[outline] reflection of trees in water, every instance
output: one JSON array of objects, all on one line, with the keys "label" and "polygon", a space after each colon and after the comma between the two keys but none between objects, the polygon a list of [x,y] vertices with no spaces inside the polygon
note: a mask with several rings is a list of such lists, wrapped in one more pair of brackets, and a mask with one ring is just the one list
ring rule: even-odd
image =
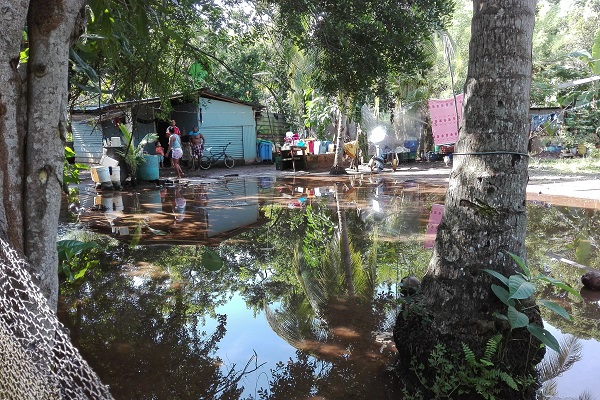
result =
[{"label": "reflection of trees in water", "polygon": [[[373,398],[388,398],[390,393],[381,389],[389,386],[388,390],[393,391],[392,382],[385,372],[385,366],[392,361],[392,354],[379,352],[380,344],[375,343],[373,331],[377,329],[385,318],[384,301],[375,297],[376,277],[374,249],[362,254],[353,248],[347,229],[346,212],[337,202],[338,224],[336,234],[330,236],[326,246],[314,248],[316,243],[304,241],[297,243],[292,259],[292,267],[301,286],[282,298],[277,308],[265,306],[266,317],[272,329],[281,337],[296,348],[305,352],[299,352],[297,361],[279,365],[273,372],[273,378],[270,382],[270,391],[264,391],[265,398],[281,399],[288,386],[287,382],[294,377],[302,391],[294,391],[295,396],[317,393],[328,398],[346,398],[350,392],[355,396]],[[329,367],[321,369],[322,380],[306,381],[306,377],[314,376],[316,367],[326,361]],[[320,361],[311,361],[307,358],[306,353],[316,356]],[[315,224],[308,224],[308,230],[317,228]],[[321,253],[319,258],[313,258],[308,256]],[[378,392],[382,397],[376,397]]]},{"label": "reflection of trees in water", "polygon": [[[205,312],[210,312],[221,300],[216,293],[201,287],[210,279],[197,279],[197,284],[183,284],[157,269],[148,269],[144,275],[132,276],[128,275],[125,267],[119,272],[104,271],[97,273],[80,286],[63,291],[61,320],[69,329],[81,352],[104,382],[111,387],[111,393],[118,399],[165,399],[169,398],[188,399],[206,398],[223,399],[238,399],[242,390],[237,385],[244,371],[223,372],[220,367],[221,362],[215,355],[218,343],[226,333],[226,316],[216,315],[217,325],[213,333],[204,332],[197,328]],[[145,256],[167,256],[168,251]],[[168,256],[174,264],[178,261],[171,252]],[[179,274],[190,273],[184,270],[195,266],[181,268]],[[136,255],[137,260],[143,260],[141,253]],[[202,269],[197,269],[196,274],[203,274]],[[215,293],[214,298],[206,293]]]},{"label": "reflection of trees in water", "polygon": [[[541,400],[553,398],[558,394],[558,389],[556,379],[561,375],[567,371],[577,362],[581,359],[581,353],[582,347],[579,338],[568,334],[560,343],[560,353],[552,352],[548,352],[543,361],[537,366],[538,376],[541,383],[541,387],[538,391],[537,398]],[[592,395],[584,391],[578,398],[580,400],[594,400]]]},{"label": "reflection of trees in water", "polygon": [[[600,253],[598,249],[600,242],[600,214],[597,210],[562,207],[557,207],[541,204],[529,204],[527,209],[528,215],[528,232],[527,239],[528,261],[530,268],[539,272],[562,280],[574,288],[581,288],[581,275],[586,271],[554,260],[546,253],[556,253],[568,259],[584,261],[580,258],[584,256],[588,266],[600,268]],[[542,309],[544,319],[562,331],[569,333],[581,338],[593,338],[600,341],[600,329],[597,322],[600,317],[600,304],[595,300],[584,297],[585,301],[575,301],[562,291],[553,286],[546,286],[540,294],[540,298],[547,298],[557,302],[570,312],[573,317],[573,322],[567,321],[555,314]],[[584,241],[590,244],[590,250],[586,255],[581,251]]]},{"label": "reflection of trees in water", "polygon": [[550,252],[559,254],[568,259],[596,268],[600,269],[600,214],[599,210],[575,208],[560,206],[551,206],[543,204],[528,204],[527,211],[528,220],[526,241],[529,259],[535,263],[548,263],[551,258],[545,253]]}]

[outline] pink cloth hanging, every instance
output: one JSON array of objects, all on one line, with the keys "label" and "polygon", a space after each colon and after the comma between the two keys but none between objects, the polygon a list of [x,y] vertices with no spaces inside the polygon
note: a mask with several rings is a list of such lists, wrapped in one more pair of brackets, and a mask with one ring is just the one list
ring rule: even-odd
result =
[{"label": "pink cloth hanging", "polygon": [[427,227],[427,232],[425,236],[424,247],[430,249],[434,247],[434,243],[436,238],[438,226],[441,221],[444,209],[444,205],[440,204],[433,204],[431,210]]},{"label": "pink cloth hanging", "polygon": [[[432,132],[435,145],[456,143],[458,136],[458,129],[462,116],[462,109],[464,94],[456,95],[457,107],[454,106],[454,97],[448,99],[434,100],[429,100],[428,102],[432,128]],[[458,110],[458,117],[456,114],[456,107]]]}]

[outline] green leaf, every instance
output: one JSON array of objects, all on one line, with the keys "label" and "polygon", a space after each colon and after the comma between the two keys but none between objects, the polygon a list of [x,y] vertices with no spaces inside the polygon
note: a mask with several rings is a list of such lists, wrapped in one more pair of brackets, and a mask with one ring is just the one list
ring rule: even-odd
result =
[{"label": "green leaf", "polygon": [[489,274],[498,279],[507,287],[508,287],[508,278],[505,276],[496,271],[489,269],[482,269]]},{"label": "green leaf", "polygon": [[528,278],[531,276],[530,271],[525,262],[524,259],[510,252],[508,252],[509,256],[514,260]]},{"label": "green leaf", "polygon": [[74,157],[76,155],[73,149],[67,146],[65,146],[64,149],[64,154],[65,158],[72,157]]},{"label": "green leaf", "polygon": [[61,240],[57,242],[57,248],[60,260],[68,259],[78,254],[84,250],[91,249],[97,247],[97,243],[93,242],[83,242],[76,240]]},{"label": "green leaf", "polygon": [[495,312],[493,315],[495,317],[501,320],[503,320],[508,321],[508,317],[506,315]]},{"label": "green leaf", "polygon": [[578,299],[582,299],[580,293],[568,285],[561,281],[554,279],[554,278],[543,275],[539,275],[538,278],[539,279],[543,281],[547,282],[557,287],[566,291]]},{"label": "green leaf", "polygon": [[513,330],[514,329],[524,327],[529,324],[529,318],[523,313],[519,311],[513,306],[508,306],[508,312],[507,316]]},{"label": "green leaf", "polygon": [[546,330],[542,327],[534,323],[527,324],[527,330],[535,337],[539,340],[545,345],[560,354],[560,346],[557,340],[550,332]]},{"label": "green leaf", "polygon": [[569,314],[563,307],[552,301],[546,300],[538,300],[539,303],[565,319],[571,321],[571,317]]},{"label": "green leaf", "polygon": [[201,262],[204,267],[205,268],[210,271],[216,271],[223,267],[223,262],[219,255],[214,251],[209,249],[205,249],[203,253]]},{"label": "green leaf", "polygon": [[532,283],[528,281],[520,275],[511,275],[508,280],[509,294],[510,294],[509,298],[520,299],[524,299],[528,298],[533,295],[537,287]]},{"label": "green leaf", "polygon": [[492,283],[491,288],[492,290],[498,299],[508,306],[512,305],[509,298],[509,294],[507,290],[504,288],[500,286],[493,284]]}]

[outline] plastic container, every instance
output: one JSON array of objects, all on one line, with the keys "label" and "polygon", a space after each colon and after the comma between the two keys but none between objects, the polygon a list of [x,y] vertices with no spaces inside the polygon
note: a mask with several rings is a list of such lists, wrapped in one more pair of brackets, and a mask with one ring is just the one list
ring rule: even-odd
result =
[{"label": "plastic container", "polygon": [[111,178],[108,167],[104,166],[95,166],[91,167],[91,176],[93,181],[97,183],[100,183],[111,182]]},{"label": "plastic container", "polygon": [[111,137],[111,146],[114,147],[121,147],[121,138],[119,137]]},{"label": "plastic container", "polygon": [[115,167],[119,165],[119,163],[117,160],[106,155],[103,155],[100,160],[100,165],[110,167]]},{"label": "plastic container", "polygon": [[161,213],[163,209],[163,204],[160,192],[160,190],[152,190],[148,191],[143,191],[138,194],[138,198],[141,209],[142,210],[147,213]]},{"label": "plastic container", "polygon": [[154,181],[159,179],[159,160],[157,155],[143,155],[146,161],[138,166],[137,173],[139,179],[146,181]]},{"label": "plastic container", "polygon": [[113,197],[113,207],[115,211],[120,211],[124,210],[124,206],[122,197],[120,193],[121,192],[115,192],[114,196]]},{"label": "plastic container", "polygon": [[411,152],[416,152],[418,148],[418,140],[414,139],[409,139],[411,140],[405,140],[404,143],[404,147],[408,148],[410,151]]},{"label": "plastic container", "polygon": [[272,143],[269,141],[262,141],[259,145],[259,156],[262,161],[272,161]]},{"label": "plastic container", "polygon": [[110,175],[110,179],[113,184],[114,185],[119,186],[121,185],[120,168],[119,166],[110,166],[109,169]]}]

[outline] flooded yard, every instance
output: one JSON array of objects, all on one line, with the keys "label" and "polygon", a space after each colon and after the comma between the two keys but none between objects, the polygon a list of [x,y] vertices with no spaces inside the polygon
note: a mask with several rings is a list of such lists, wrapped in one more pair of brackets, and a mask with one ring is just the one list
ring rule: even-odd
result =
[{"label": "flooded yard", "polygon": [[[443,210],[445,188],[415,181],[357,175],[338,181],[305,177],[232,178],[216,181],[188,181],[180,184],[118,192],[97,193],[92,186],[80,186],[77,218],[63,214],[62,237],[100,243],[92,255],[101,261],[75,283],[62,283],[58,317],[70,330],[73,341],[117,399],[402,399],[398,386],[388,368],[395,360],[395,348],[390,334],[398,311],[399,283],[404,276],[423,276],[431,255],[436,226]],[[596,209],[576,208],[542,202],[528,203],[528,261],[531,267],[580,289],[583,271],[572,263],[600,269],[598,242],[600,215]],[[575,301],[547,288],[541,295],[559,302],[574,315],[574,323],[543,314],[549,328],[558,338],[572,339],[582,347],[580,359],[556,380],[555,396],[576,397],[585,391],[600,399],[600,383],[595,376],[600,367],[600,294],[583,292],[584,301]]]}]

